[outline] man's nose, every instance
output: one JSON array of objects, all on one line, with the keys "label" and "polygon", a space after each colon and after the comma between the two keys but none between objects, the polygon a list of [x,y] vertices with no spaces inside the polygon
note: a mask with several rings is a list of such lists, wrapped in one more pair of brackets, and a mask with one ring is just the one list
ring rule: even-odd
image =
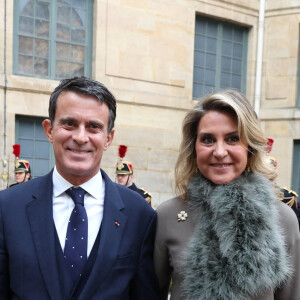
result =
[{"label": "man's nose", "polygon": [[83,126],[79,126],[76,130],[73,135],[73,139],[79,144],[83,144],[87,142],[88,142],[88,135],[86,131],[86,128]]}]

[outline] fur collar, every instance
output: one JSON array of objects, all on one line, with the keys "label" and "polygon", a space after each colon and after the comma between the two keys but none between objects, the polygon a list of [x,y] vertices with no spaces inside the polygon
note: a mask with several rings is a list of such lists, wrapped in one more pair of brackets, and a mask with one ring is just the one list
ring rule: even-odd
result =
[{"label": "fur collar", "polygon": [[210,300],[247,300],[269,289],[274,289],[285,281],[290,272],[284,241],[278,222],[278,214],[275,203],[276,197],[271,182],[262,175],[244,172],[240,177],[226,185],[215,185],[198,173],[193,178],[188,186],[189,206],[195,226],[194,232],[188,249],[184,283],[187,300],[205,299]]}]

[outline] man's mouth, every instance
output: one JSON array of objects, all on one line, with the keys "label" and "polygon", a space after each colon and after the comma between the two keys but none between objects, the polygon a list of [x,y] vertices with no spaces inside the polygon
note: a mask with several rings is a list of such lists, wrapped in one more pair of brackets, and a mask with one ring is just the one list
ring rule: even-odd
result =
[{"label": "man's mouth", "polygon": [[85,154],[90,152],[91,151],[85,150],[80,150],[68,149],[72,152],[78,154]]}]

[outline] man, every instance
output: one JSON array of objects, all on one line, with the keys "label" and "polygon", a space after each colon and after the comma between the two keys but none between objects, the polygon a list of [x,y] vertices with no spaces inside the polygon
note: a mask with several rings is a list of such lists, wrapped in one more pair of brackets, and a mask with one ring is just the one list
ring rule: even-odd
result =
[{"label": "man", "polygon": [[101,83],[81,77],[63,80],[50,96],[49,118],[43,121],[44,130],[49,142],[53,144],[56,166],[50,173],[18,186],[0,192],[0,300],[15,299],[63,300],[67,299],[90,300],[157,299],[157,284],[152,261],[153,241],[155,232],[156,212],[145,202],[141,201],[137,194],[124,187],[112,182],[100,167],[103,152],[109,148],[114,136],[114,122],[116,114],[116,99]]},{"label": "man", "polygon": [[25,182],[26,182],[31,179],[31,171],[29,161],[21,159],[16,161],[15,167],[14,171],[15,173],[16,182],[10,185],[9,187]]},{"label": "man", "polygon": [[121,161],[117,164],[116,171],[117,179],[118,183],[129,188],[130,189],[138,193],[151,205],[151,194],[149,193],[145,190],[143,188],[141,189],[136,186],[133,181],[134,180],[133,169],[132,163],[128,161]]}]

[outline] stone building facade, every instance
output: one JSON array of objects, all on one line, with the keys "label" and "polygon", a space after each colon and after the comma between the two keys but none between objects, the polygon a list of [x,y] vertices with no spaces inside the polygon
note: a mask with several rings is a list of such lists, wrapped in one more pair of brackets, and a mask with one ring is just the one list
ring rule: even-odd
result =
[{"label": "stone building facade", "polygon": [[[43,175],[39,171],[50,170],[54,163],[51,149],[45,152],[43,147],[49,147],[42,140],[38,126],[41,120],[47,117],[49,96],[63,75],[72,73],[64,73],[64,63],[59,64],[58,59],[63,50],[58,51],[59,27],[49,30],[49,36],[41,41],[37,33],[28,34],[27,27],[30,20],[40,28],[39,35],[44,35],[42,25],[49,26],[47,14],[51,15],[59,25],[59,16],[73,3],[70,11],[79,12],[77,17],[92,25],[87,35],[90,39],[86,46],[72,44],[73,73],[81,74],[80,62],[84,64],[84,74],[105,84],[117,98],[116,134],[112,147],[105,153],[102,164],[103,168],[113,179],[115,166],[118,159],[118,144],[128,145],[127,160],[133,161],[136,183],[153,194],[153,207],[173,196],[173,172],[181,136],[181,123],[186,111],[193,106],[199,96],[226,86],[227,79],[232,78],[228,85],[241,89],[253,104],[258,95],[259,115],[266,135],[275,139],[272,154],[278,161],[278,185],[298,188],[300,182],[298,176],[300,145],[300,116],[298,96],[298,73],[300,4],[295,0],[265,0],[263,23],[259,22],[260,0],[98,0],[74,1],[24,0],[12,1],[2,0],[0,7],[0,125],[1,180],[0,189],[4,188],[13,181],[14,156],[12,152],[12,145],[21,142],[21,156],[31,160],[35,176]],[[257,96],[257,57],[259,23],[263,29],[261,88]],[[29,37],[35,42],[34,50],[24,53],[23,45],[28,46]],[[233,48],[231,54],[225,54],[224,44]],[[45,8],[39,17],[34,17],[40,7]],[[34,14],[28,9],[25,16],[25,5],[34,8]],[[36,149],[31,149],[33,139],[37,143]],[[85,15],[81,17],[80,6],[84,7]],[[35,136],[27,138],[33,127]],[[49,46],[39,47],[38,41]],[[231,39],[224,35],[233,32]],[[20,27],[25,22],[25,31]],[[51,56],[55,50],[57,56]],[[204,39],[207,46],[203,48]],[[78,30],[79,38],[82,31]],[[204,56],[204,62],[199,62]]]}]

